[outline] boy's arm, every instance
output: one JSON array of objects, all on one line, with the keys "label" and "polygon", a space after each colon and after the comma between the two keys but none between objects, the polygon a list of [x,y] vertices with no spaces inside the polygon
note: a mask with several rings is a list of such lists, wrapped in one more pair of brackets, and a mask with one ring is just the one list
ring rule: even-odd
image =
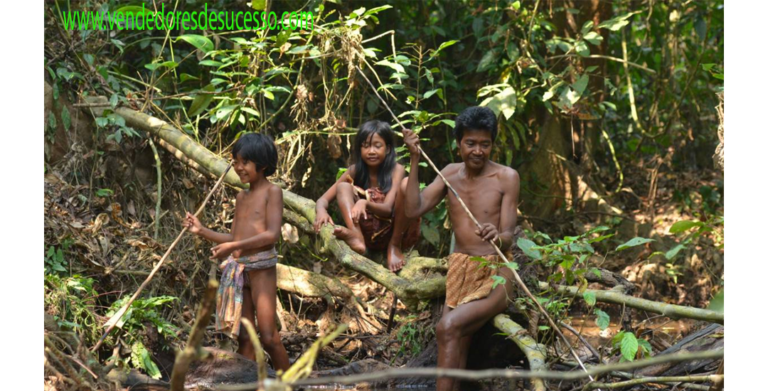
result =
[{"label": "boy's arm", "polygon": [[384,202],[380,203],[367,202],[367,207],[372,213],[378,216],[388,218],[393,215],[393,210],[398,191],[400,190],[400,185],[405,175],[405,170],[401,165],[397,164],[392,176],[391,188],[387,194],[386,194]]},{"label": "boy's arm", "polygon": [[262,248],[270,245],[274,245],[279,239],[281,231],[283,204],[283,196],[282,191],[277,185],[272,185],[268,191],[269,196],[266,207],[266,230],[252,237],[238,241],[233,243],[235,250],[246,250]]},{"label": "boy's arm", "polygon": [[[199,219],[195,216],[188,212],[187,211],[183,225],[192,233],[214,242],[219,243],[231,242],[233,239],[233,235],[216,232],[202,225]],[[238,193],[238,200],[240,196]],[[233,226],[234,224],[234,218],[233,220]]]},{"label": "boy's arm", "polygon": [[501,201],[501,210],[499,231],[499,235],[496,243],[502,251],[511,247],[514,239],[514,233],[517,222],[517,210],[520,182],[519,174],[514,169],[508,168],[502,171],[501,177],[504,194]]},{"label": "boy's arm", "polygon": [[[202,227],[200,231],[196,234],[208,240],[212,241],[216,243],[223,243],[230,242],[234,239],[232,234],[226,234],[214,231],[206,227]],[[233,226],[234,224],[234,218],[233,220]]]}]

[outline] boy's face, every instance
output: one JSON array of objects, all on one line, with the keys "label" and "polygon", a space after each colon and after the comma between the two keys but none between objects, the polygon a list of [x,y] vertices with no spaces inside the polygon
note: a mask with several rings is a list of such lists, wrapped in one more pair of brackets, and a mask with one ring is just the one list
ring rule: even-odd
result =
[{"label": "boy's face", "polygon": [[386,157],[389,152],[389,148],[386,144],[385,140],[378,134],[373,133],[362,145],[361,150],[361,156],[366,165],[370,167],[377,167],[383,163]]},{"label": "boy's face", "polygon": [[467,167],[473,169],[482,169],[488,160],[490,155],[493,143],[490,132],[482,130],[470,130],[465,132],[459,144],[459,150],[461,158]]},{"label": "boy's face", "polygon": [[244,159],[239,155],[234,156],[234,163],[233,167],[238,175],[242,183],[251,183],[258,179],[262,176],[262,172],[257,169],[255,163],[251,161]]}]

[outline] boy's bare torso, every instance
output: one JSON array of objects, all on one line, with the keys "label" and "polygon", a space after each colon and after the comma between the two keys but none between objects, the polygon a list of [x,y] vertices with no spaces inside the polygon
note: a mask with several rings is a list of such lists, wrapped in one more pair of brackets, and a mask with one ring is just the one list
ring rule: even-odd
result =
[{"label": "boy's bare torso", "polygon": [[[267,230],[266,218],[267,212],[267,205],[270,187],[276,185],[268,183],[263,186],[252,190],[244,190],[239,192],[236,199],[235,216],[231,232],[233,236],[233,241],[239,241],[253,237]],[[246,256],[255,254],[259,252],[271,249],[274,245],[270,245],[255,249],[243,250],[240,256]]]}]

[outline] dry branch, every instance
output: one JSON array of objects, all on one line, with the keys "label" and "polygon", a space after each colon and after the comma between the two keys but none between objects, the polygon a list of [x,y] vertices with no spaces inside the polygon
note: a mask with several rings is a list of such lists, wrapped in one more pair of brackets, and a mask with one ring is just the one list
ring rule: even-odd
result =
[{"label": "dry branch", "polygon": [[721,381],[724,377],[724,375],[701,375],[699,376],[694,375],[690,376],[679,376],[657,377],[647,377],[618,382],[610,383],[598,382],[588,383],[583,390],[586,391],[592,390],[597,388],[614,389],[626,387],[635,385],[651,383],[669,383],[692,382],[713,382]]},{"label": "dry branch", "polygon": [[[530,368],[532,372],[543,371],[547,370],[546,359],[546,347],[536,342],[524,328],[512,320],[505,314],[501,314],[494,317],[493,321],[495,327],[505,333],[509,339],[513,341],[523,352],[528,360]],[[531,382],[533,391],[546,391],[546,387],[542,379],[534,378]]]}]

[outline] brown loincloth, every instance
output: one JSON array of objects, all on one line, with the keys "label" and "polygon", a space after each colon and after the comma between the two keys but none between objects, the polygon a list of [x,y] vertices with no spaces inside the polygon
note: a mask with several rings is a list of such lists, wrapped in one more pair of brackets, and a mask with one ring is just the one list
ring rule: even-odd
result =
[{"label": "brown loincloth", "polygon": [[498,268],[495,269],[487,265],[501,265],[501,261],[498,255],[492,254],[478,257],[487,260],[486,266],[481,266],[481,262],[470,259],[476,256],[458,253],[451,253],[448,258],[448,273],[446,279],[446,303],[450,308],[455,308],[459,305],[485,298],[491,293],[494,282],[492,276],[498,275]]}]

